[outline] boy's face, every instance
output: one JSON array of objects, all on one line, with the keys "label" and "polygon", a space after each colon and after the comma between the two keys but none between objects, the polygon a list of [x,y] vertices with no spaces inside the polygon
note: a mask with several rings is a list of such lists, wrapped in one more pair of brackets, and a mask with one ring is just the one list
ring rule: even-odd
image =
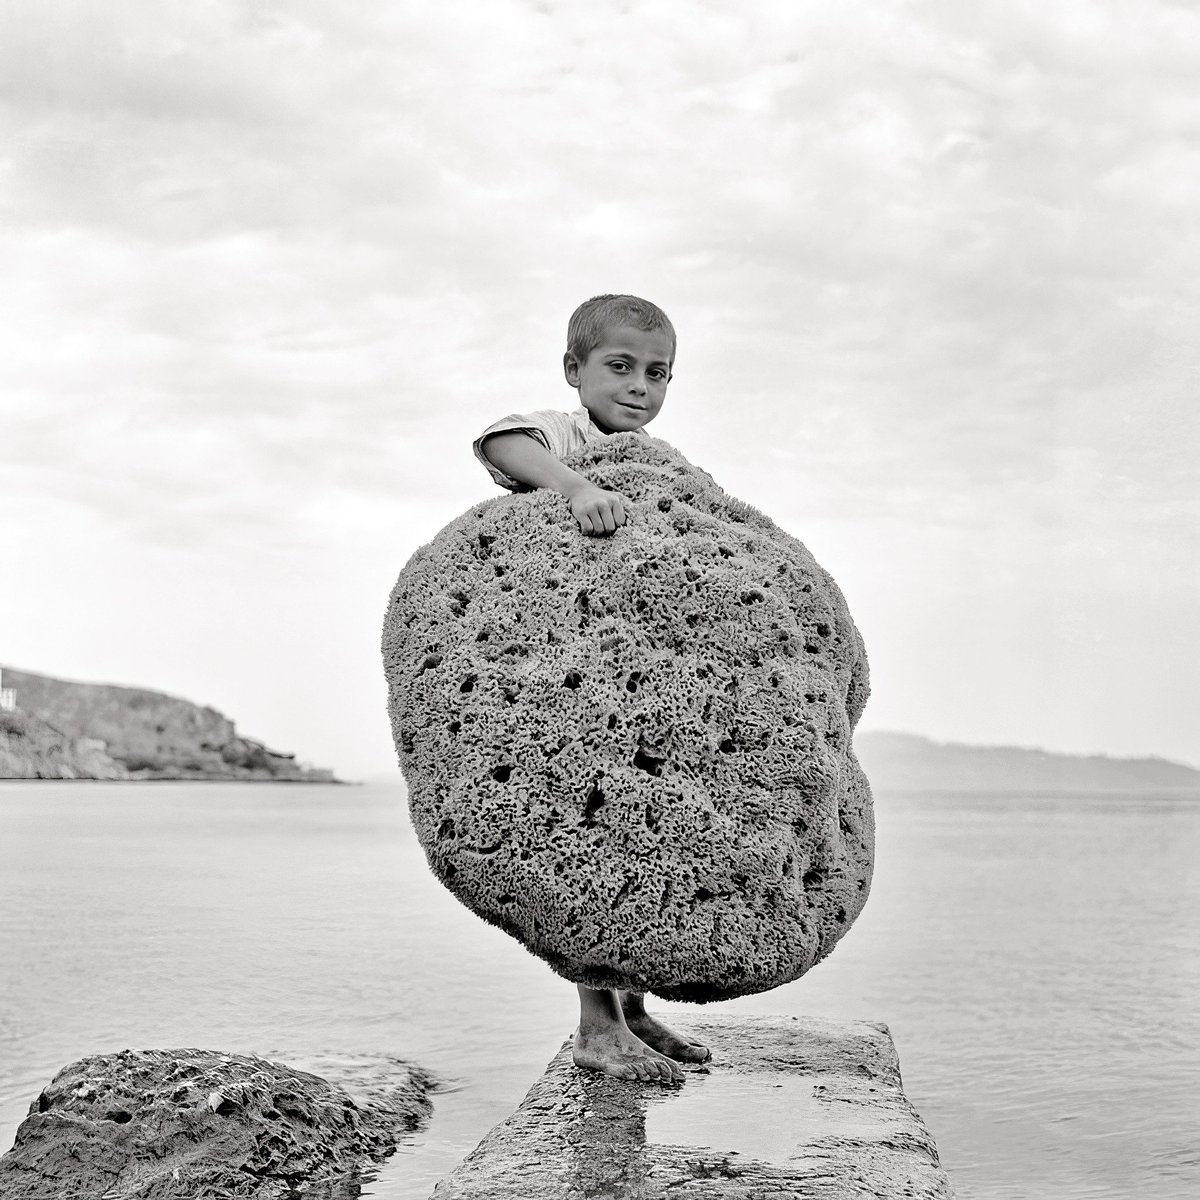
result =
[{"label": "boy's face", "polygon": [[661,408],[671,373],[672,346],[669,336],[661,331],[646,331],[627,326],[617,326],[606,330],[600,342],[582,363],[569,352],[563,358],[567,382],[578,390],[581,402],[604,433],[632,431],[641,428],[655,417]]}]

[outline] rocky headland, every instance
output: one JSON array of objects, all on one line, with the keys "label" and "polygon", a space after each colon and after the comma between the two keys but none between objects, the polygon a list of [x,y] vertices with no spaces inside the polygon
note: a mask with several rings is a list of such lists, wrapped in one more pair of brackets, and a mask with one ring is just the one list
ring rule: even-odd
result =
[{"label": "rocky headland", "polygon": [[15,694],[16,708],[0,711],[0,779],[181,780],[336,782],[332,772],[302,766],[293,755],[274,751],[238,732],[233,722],[217,710],[151,690],[61,680],[4,667],[3,682]]}]

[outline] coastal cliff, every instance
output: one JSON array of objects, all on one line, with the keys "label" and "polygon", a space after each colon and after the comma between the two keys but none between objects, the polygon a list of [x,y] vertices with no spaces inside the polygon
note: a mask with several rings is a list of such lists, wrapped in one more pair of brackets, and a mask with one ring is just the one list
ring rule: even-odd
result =
[{"label": "coastal cliff", "polygon": [[278,752],[238,733],[233,722],[216,710],[151,690],[59,680],[5,667],[3,683],[15,693],[16,708],[0,712],[0,779],[193,780],[336,782],[331,772],[298,765],[293,755]]}]

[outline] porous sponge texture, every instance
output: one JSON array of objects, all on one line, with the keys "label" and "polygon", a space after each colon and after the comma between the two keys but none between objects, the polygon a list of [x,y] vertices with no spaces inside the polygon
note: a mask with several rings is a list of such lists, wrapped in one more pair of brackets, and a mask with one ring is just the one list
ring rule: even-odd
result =
[{"label": "porous sponge texture", "polygon": [[628,523],[609,537],[584,537],[561,495],[545,489],[496,498],[469,509],[411,557],[392,592],[382,639],[393,731],[418,836],[437,877],[474,912],[508,932],[570,981],[702,1003],[765,990],[795,979],[828,954],[865,904],[871,880],[874,831],[870,789],[852,750],[851,735],[869,692],[863,644],[838,587],[802,544],[658,439],[618,433],[574,452],[563,461],[593,481],[630,498]]}]

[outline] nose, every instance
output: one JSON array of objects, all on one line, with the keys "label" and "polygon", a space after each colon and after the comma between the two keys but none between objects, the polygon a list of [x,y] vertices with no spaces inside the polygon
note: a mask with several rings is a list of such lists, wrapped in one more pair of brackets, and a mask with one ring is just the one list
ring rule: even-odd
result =
[{"label": "nose", "polygon": [[635,395],[644,396],[647,390],[645,379],[643,374],[639,373],[629,375],[628,390]]}]

